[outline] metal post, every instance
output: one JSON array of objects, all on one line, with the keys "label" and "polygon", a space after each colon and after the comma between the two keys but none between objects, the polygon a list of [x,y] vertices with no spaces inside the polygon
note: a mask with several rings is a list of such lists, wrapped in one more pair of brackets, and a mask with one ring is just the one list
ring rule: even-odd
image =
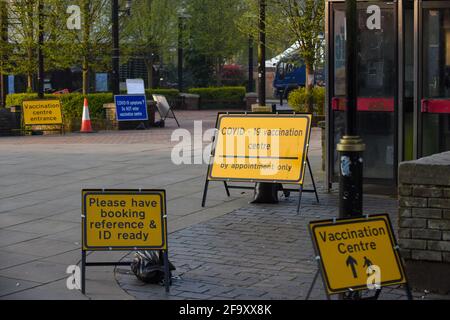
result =
[{"label": "metal post", "polygon": [[119,7],[118,0],[112,0],[112,11],[111,9],[112,15],[112,90],[114,95],[120,94],[120,84],[119,57],[120,53],[119,44]]},{"label": "metal post", "polygon": [[[266,0],[259,0],[259,35],[258,58],[258,75],[259,85],[258,96],[259,106],[266,107],[266,69],[265,65],[266,57]],[[257,190],[261,193],[269,195],[273,194],[277,192],[279,188],[279,184],[274,183],[258,182],[255,187],[255,191]],[[268,197],[268,198],[263,200],[269,203],[274,203],[272,197]],[[258,199],[258,203],[262,203],[263,199]]]},{"label": "metal post", "polygon": [[86,251],[82,249],[81,269],[81,293],[84,294],[85,294],[86,290]]},{"label": "metal post", "polygon": [[[0,40],[3,44],[1,46],[5,51],[8,40],[8,24],[7,20],[8,18],[7,9],[7,5],[5,1],[0,1]],[[1,65],[0,68],[0,108],[5,107],[6,103],[7,83],[7,76],[3,72],[4,67],[3,64],[5,60],[4,58],[5,52],[3,52],[0,60]]]},{"label": "metal post", "polygon": [[266,52],[265,48],[266,42],[266,36],[265,31],[266,27],[265,14],[266,4],[266,0],[259,0],[259,37],[258,60],[258,68],[259,88],[258,97],[260,106],[266,106],[266,67],[265,69]]},{"label": "metal post", "polygon": [[346,37],[346,81],[347,99],[345,115],[345,134],[337,146],[340,156],[340,193],[339,218],[362,216],[363,198],[363,153],[365,146],[361,138],[357,134],[357,92],[358,88],[357,73],[358,48],[357,41],[357,0],[346,0],[346,28],[347,32]]},{"label": "metal post", "polygon": [[253,45],[254,39],[252,35],[249,36],[248,45],[248,92],[253,92],[254,90],[254,86],[253,75],[254,71],[253,68],[254,62],[253,58],[254,54]]},{"label": "metal post", "polygon": [[178,86],[179,92],[183,92],[183,31],[184,27],[183,18],[182,16],[179,17],[178,26],[179,30],[178,31]]},{"label": "metal post", "polygon": [[44,94],[44,64],[43,45],[44,41],[43,24],[44,24],[43,17],[43,4],[42,0],[38,0],[38,46],[37,51],[38,59],[38,63],[37,86],[37,92],[39,98],[43,98]]}]

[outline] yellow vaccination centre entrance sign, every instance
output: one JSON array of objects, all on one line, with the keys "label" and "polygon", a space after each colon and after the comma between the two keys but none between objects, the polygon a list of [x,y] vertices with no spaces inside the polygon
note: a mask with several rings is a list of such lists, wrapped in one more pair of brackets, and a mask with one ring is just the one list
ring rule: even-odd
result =
[{"label": "yellow vaccination centre entrance sign", "polygon": [[62,125],[63,121],[61,108],[61,104],[59,100],[35,100],[31,101],[23,101],[23,117],[24,125]]}]

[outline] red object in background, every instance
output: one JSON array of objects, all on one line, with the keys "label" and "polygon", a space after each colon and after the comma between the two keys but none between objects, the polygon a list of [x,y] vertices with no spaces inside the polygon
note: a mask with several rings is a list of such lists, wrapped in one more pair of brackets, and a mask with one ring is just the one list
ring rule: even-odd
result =
[{"label": "red object in background", "polygon": [[231,82],[242,79],[245,77],[244,70],[242,66],[234,64],[230,64],[228,65],[224,65],[221,73],[222,81],[229,82]]},{"label": "red object in background", "polygon": [[62,94],[66,94],[70,93],[69,89],[64,89],[57,91],[52,94],[56,95]]},{"label": "red object in background", "polygon": [[[394,112],[394,107],[395,105],[394,98],[372,98],[362,97],[357,99],[357,110],[365,112]],[[331,102],[332,110],[337,111],[346,111],[346,98],[341,98],[333,97]]]},{"label": "red object in background", "polygon": [[423,99],[421,102],[421,112],[424,113],[437,113],[450,114],[450,99]]}]

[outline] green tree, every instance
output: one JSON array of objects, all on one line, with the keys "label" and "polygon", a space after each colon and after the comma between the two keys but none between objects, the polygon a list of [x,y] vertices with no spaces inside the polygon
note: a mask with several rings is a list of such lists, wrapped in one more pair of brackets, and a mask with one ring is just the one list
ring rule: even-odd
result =
[{"label": "green tree", "polygon": [[[271,0],[266,0],[266,44],[267,56],[275,55],[285,50],[286,48],[291,46],[294,42],[292,33],[286,31],[286,25],[290,22],[281,13],[277,4]],[[245,36],[251,36],[257,41],[259,34],[259,2],[255,0],[242,0],[241,6],[241,13],[235,22],[238,30]]]},{"label": "green tree", "polygon": [[37,0],[18,0],[7,2],[8,22],[9,33],[8,42],[11,49],[9,53],[8,59],[5,64],[5,69],[9,72],[15,74],[25,74],[27,78],[27,91],[32,91],[33,87],[33,76],[37,70],[37,63],[36,54],[38,42],[37,39],[37,15],[38,13]]},{"label": "green tree", "polygon": [[[70,4],[79,6],[81,17],[81,28],[71,30],[64,32],[66,39],[65,43],[66,57],[74,65],[81,66],[82,72],[82,91],[85,96],[90,90],[89,80],[91,71],[103,71],[111,69],[111,22],[110,18],[111,8],[111,0],[74,0]],[[67,13],[64,22],[68,18]]]},{"label": "green tree", "polygon": [[42,12],[39,12],[39,0],[12,0],[5,3],[5,13],[7,18],[8,32],[8,42],[1,41],[0,49],[5,60],[2,63],[2,72],[14,74],[22,74],[26,75],[27,81],[27,91],[32,91],[33,87],[33,77],[38,68],[37,54],[38,46],[38,20],[40,14],[43,21],[43,27],[44,41],[41,48],[45,55],[44,63],[45,71],[69,67],[72,61],[66,57],[65,45],[68,43],[64,17],[65,10],[64,1],[52,0],[41,0],[42,6]]},{"label": "green tree", "polygon": [[242,0],[217,0],[213,1],[205,0],[191,0],[187,3],[186,10],[190,17],[187,23],[190,39],[190,50],[204,57],[213,65],[217,84],[221,86],[221,76],[224,64],[228,61],[235,59],[238,54],[247,46],[246,38],[239,31],[235,22],[243,12]]},{"label": "green tree", "polygon": [[148,88],[152,87],[154,75],[153,72],[153,67],[158,58],[161,59],[168,55],[170,48],[175,47],[177,34],[177,18],[178,0],[135,0],[132,4],[131,18],[126,20],[123,29],[123,44],[125,56],[142,58],[145,64],[147,71],[147,84]]},{"label": "green tree", "polygon": [[304,61],[306,69],[306,94],[310,97],[308,105],[309,112],[313,112],[313,106],[311,89],[313,85],[314,67],[319,60],[323,51],[324,13],[324,0],[272,0],[277,7],[282,17],[284,17],[283,21],[288,21],[286,26],[298,47],[298,52]]}]

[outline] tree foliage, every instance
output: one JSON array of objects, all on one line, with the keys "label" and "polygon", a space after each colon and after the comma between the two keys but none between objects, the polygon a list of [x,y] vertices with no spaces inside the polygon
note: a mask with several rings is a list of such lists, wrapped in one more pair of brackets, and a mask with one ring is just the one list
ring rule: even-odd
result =
[{"label": "tree foliage", "polygon": [[123,32],[122,50],[124,54],[121,56],[125,58],[133,58],[143,59],[147,69],[147,84],[150,89],[153,82],[153,65],[158,61],[164,60],[168,56],[170,51],[176,46],[177,32],[177,22],[178,0],[135,0],[132,4],[132,9],[130,18],[124,23]]},{"label": "tree foliage", "polygon": [[199,62],[203,60],[204,66],[202,71],[206,73],[211,65],[216,80],[216,84],[220,85],[223,66],[227,62],[233,61],[241,51],[245,49],[246,43],[246,38],[239,31],[235,22],[243,12],[242,0],[217,0],[213,1],[205,0],[191,0],[186,3],[187,23],[187,28],[189,36],[189,41],[188,45],[190,53],[190,59],[194,62]]},{"label": "tree foliage", "polygon": [[2,68],[2,73],[23,74],[27,75],[27,87],[30,92],[33,86],[33,76],[37,71],[38,65],[37,58],[39,27],[39,15],[42,20],[42,30],[44,37],[44,41],[41,47],[46,57],[46,62],[44,66],[47,71],[60,68],[65,68],[69,66],[71,62],[64,58],[65,49],[59,44],[65,39],[64,36],[63,20],[59,14],[63,8],[62,2],[57,0],[41,0],[42,10],[40,9],[38,0],[15,0],[6,2],[3,9],[6,20],[7,31],[7,41],[1,41],[0,49],[3,57]]}]

